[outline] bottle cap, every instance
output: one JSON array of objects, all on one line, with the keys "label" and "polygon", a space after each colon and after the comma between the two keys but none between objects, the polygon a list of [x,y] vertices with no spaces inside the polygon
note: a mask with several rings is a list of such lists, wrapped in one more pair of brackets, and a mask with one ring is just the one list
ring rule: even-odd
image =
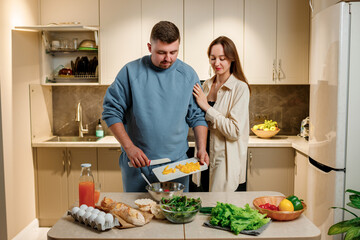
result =
[{"label": "bottle cap", "polygon": [[91,164],[89,163],[83,163],[82,162],[81,167],[91,167]]},{"label": "bottle cap", "polygon": [[99,118],[98,123],[99,124],[101,124],[101,120]]}]

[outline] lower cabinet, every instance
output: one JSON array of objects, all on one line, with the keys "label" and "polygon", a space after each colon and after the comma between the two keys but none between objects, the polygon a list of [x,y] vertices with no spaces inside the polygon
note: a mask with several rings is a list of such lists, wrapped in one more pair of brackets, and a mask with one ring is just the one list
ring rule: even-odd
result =
[{"label": "lower cabinet", "polygon": [[123,192],[123,188],[121,172],[119,164],[119,159],[121,152],[121,148],[98,148],[98,178],[101,185],[101,192]]},{"label": "lower cabinet", "polygon": [[66,154],[66,148],[36,148],[36,166],[37,177],[36,182],[37,204],[37,213],[40,226],[52,226],[65,212],[68,208],[68,188]]},{"label": "lower cabinet", "polygon": [[[294,194],[299,197],[299,198],[304,200],[305,203],[307,203],[307,192],[308,180],[307,182],[308,176],[307,172],[308,166],[308,156],[298,151],[295,151],[295,161],[294,182]],[[307,211],[303,212],[306,216],[307,212]]]},{"label": "lower cabinet", "polygon": [[54,148],[45,147],[34,149],[36,172],[37,215],[39,220],[40,227],[51,226],[71,207],[78,201],[78,185],[81,169],[81,163],[92,163],[91,169],[95,182],[99,181],[103,184],[101,191],[113,191],[117,192],[122,191],[122,187],[121,172],[118,163],[120,152],[111,148]]},{"label": "lower cabinet", "polygon": [[247,191],[275,191],[283,193],[286,196],[294,193],[294,148],[272,147],[250,147],[248,150],[247,184]]}]

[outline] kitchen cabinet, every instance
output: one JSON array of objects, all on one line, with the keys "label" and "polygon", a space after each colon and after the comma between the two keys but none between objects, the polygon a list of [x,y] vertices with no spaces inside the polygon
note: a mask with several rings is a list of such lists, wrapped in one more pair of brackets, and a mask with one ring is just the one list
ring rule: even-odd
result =
[{"label": "kitchen cabinet", "polygon": [[[42,84],[53,84],[57,85],[62,84],[98,84],[98,75],[97,71],[98,61],[98,52],[97,48],[86,50],[79,50],[73,46],[75,46],[74,42],[77,41],[78,48],[83,40],[92,40],[96,44],[98,41],[98,28],[87,28],[86,26],[83,28],[75,28],[70,31],[64,29],[58,30],[46,30],[46,27],[42,32],[43,37],[42,58]],[[69,76],[63,76],[59,75],[59,71],[63,68],[71,69],[73,73]],[[52,43],[55,41],[60,41],[60,49],[53,49]],[[64,42],[69,44],[67,49],[61,46]]]},{"label": "kitchen cabinet", "polygon": [[318,12],[319,12],[330,6],[335,4],[339,2],[339,0],[310,0],[309,3],[311,10],[311,14],[313,18]]},{"label": "kitchen cabinet", "polygon": [[[25,30],[38,31],[42,42],[40,50],[41,62],[41,76],[40,83],[43,85],[98,85],[98,48],[99,40],[98,36],[99,28],[97,27],[81,25],[54,25],[16,26],[15,30]],[[59,70],[63,68],[70,69],[71,73],[65,76],[59,74]],[[86,49],[79,49],[80,46],[85,47],[81,43],[85,40],[90,40],[91,44],[85,45]]]},{"label": "kitchen cabinet", "polygon": [[[149,55],[147,44],[150,40],[150,35],[152,27],[158,22],[162,20],[167,20],[176,24],[179,29],[181,40],[183,35],[183,0],[154,0],[150,1],[146,0],[100,0],[100,22],[101,28],[100,37],[103,41],[100,43],[101,59],[101,84],[106,85],[110,85],[114,80],[116,76],[122,67],[129,62],[137,59],[145,55]],[[183,50],[182,43],[180,46],[178,58],[182,60]]]},{"label": "kitchen cabinet", "polygon": [[189,0],[184,0],[184,61],[192,67],[193,67],[200,79],[206,80],[210,77],[211,73],[211,67],[207,55],[207,49],[209,45],[213,39],[213,0],[195,0],[197,1]]},{"label": "kitchen cabinet", "polygon": [[[141,56],[148,55],[150,54],[147,45],[150,41],[150,37],[151,31],[154,25],[160,21],[169,21],[175,24],[178,28],[180,32],[180,42],[183,38],[183,0],[142,0],[141,5]],[[183,58],[183,43],[181,42],[178,57],[181,61]]]},{"label": "kitchen cabinet", "polygon": [[121,152],[121,148],[98,148],[98,178],[101,185],[101,192],[123,192],[123,188],[121,170],[119,164],[119,159]]},{"label": "kitchen cabinet", "polygon": [[102,40],[99,47],[101,53],[100,57],[101,67],[100,65],[101,84],[106,85],[110,85],[114,80],[120,69],[127,63],[141,57],[141,0],[100,0],[100,28],[101,26],[100,37]]},{"label": "kitchen cabinet", "polygon": [[[298,196],[299,198],[304,200],[305,204],[306,203],[308,202],[307,193],[307,188],[308,180],[307,182],[308,177],[307,173],[308,165],[308,156],[299,151],[295,150],[295,160],[294,181],[294,195]],[[305,214],[306,216],[306,211]]]},{"label": "kitchen cabinet", "polygon": [[81,163],[91,163],[92,167],[91,168],[95,181],[97,181],[97,159],[96,148],[36,148],[36,172],[37,200],[37,213],[40,226],[52,226],[74,202],[78,200],[78,184],[81,168]]},{"label": "kitchen cabinet", "polygon": [[45,25],[55,23],[57,24],[62,23],[66,23],[77,22],[83,25],[88,25],[99,26],[99,0],[78,0],[74,1],[70,0],[64,0],[60,1],[54,0],[40,0],[40,20],[42,25]]},{"label": "kitchen cabinet", "polygon": [[191,0],[184,0],[184,61],[195,69],[200,79],[205,80],[211,77],[212,73],[207,54],[208,47],[212,41],[214,39],[221,35],[229,36],[234,42],[237,48],[241,60],[243,60],[243,35],[244,13],[244,1],[234,0],[210,0],[199,0],[195,1]]},{"label": "kitchen cabinet", "polygon": [[308,84],[308,65],[309,43],[309,8],[307,0],[245,0],[245,18],[244,41],[244,72],[250,84]]},{"label": "kitchen cabinet", "polygon": [[287,196],[294,193],[294,148],[282,147],[277,148],[273,147],[252,147],[248,149],[247,183],[247,191],[277,191],[282,193]]}]

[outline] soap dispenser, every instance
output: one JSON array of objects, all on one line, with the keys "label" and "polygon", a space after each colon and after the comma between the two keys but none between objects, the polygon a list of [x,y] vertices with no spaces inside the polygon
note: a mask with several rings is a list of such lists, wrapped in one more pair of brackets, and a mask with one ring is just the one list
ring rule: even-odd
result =
[{"label": "soap dispenser", "polygon": [[99,118],[98,123],[98,125],[96,127],[96,137],[104,137],[104,132],[103,128],[101,124],[101,120]]}]

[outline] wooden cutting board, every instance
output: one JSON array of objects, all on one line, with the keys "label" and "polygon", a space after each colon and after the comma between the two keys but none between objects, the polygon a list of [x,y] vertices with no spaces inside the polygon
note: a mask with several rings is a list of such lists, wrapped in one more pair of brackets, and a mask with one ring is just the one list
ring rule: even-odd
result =
[{"label": "wooden cutting board", "polygon": [[[175,179],[179,178],[199,172],[208,169],[208,167],[206,164],[202,165],[200,165],[200,170],[195,171],[187,174],[180,171],[179,169],[175,168],[175,167],[180,164],[184,165],[187,163],[194,162],[194,163],[198,162],[198,158],[191,158],[187,159],[160,166],[161,167],[153,168],[152,170],[160,182],[166,182]],[[165,175],[162,173],[166,166],[168,166],[169,168],[173,168],[177,169],[175,173],[170,173]]]}]

